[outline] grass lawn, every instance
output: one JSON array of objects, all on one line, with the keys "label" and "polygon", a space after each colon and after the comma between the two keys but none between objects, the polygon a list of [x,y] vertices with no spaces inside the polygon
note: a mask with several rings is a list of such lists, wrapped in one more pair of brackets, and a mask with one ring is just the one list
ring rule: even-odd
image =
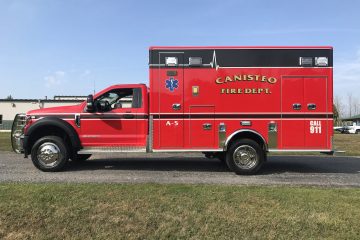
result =
[{"label": "grass lawn", "polygon": [[342,150],[346,151],[345,155],[352,156],[360,156],[360,134],[334,134],[334,139],[335,149],[338,150]]},{"label": "grass lawn", "polygon": [[[360,134],[343,134],[338,133],[334,134],[334,149],[338,151],[344,151],[346,152],[340,155],[353,156],[360,156]],[[273,152],[269,154],[272,155],[324,155],[318,152]]]},{"label": "grass lawn", "polygon": [[0,132],[0,151],[12,151],[10,135],[11,135],[10,132]]},{"label": "grass lawn", "polygon": [[30,184],[2,183],[0,187],[0,239],[155,239],[202,239],[206,238],[211,239],[317,239],[321,238],[338,239],[360,239],[360,189],[339,189],[292,187],[261,187],[201,185],[168,185],[146,184],[127,185],[115,184]]}]

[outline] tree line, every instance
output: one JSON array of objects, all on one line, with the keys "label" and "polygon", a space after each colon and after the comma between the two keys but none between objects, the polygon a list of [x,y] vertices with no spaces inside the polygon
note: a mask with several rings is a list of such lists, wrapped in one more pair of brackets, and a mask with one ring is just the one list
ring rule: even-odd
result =
[{"label": "tree line", "polygon": [[348,93],[347,95],[343,97],[339,96],[335,96],[334,99],[334,119],[336,123],[337,121],[335,120],[339,120],[345,118],[351,117],[360,114],[360,99],[352,94],[353,93]]}]

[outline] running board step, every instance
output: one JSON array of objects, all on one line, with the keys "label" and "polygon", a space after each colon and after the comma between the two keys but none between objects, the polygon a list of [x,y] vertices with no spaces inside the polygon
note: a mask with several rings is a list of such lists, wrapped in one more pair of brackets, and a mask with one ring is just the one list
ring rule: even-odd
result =
[{"label": "running board step", "polygon": [[79,153],[78,154],[98,153],[129,153],[133,152],[142,153],[146,153],[146,148],[142,147],[132,146],[128,146],[126,147],[86,147],[77,152]]},{"label": "running board step", "polygon": [[334,150],[332,155],[335,156],[345,156],[346,155],[346,151],[340,150]]}]

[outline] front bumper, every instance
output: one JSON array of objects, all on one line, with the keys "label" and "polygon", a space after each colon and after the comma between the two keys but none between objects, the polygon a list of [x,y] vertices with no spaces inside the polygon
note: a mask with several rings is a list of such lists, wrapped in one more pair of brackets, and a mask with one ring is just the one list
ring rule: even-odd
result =
[{"label": "front bumper", "polygon": [[26,121],[25,118],[25,114],[17,114],[15,117],[14,121],[12,126],[11,137],[12,148],[15,153],[24,153],[24,129]]},{"label": "front bumper", "polygon": [[15,138],[14,140],[16,145],[15,149],[13,148],[15,152],[19,153],[23,153],[24,151],[23,143],[24,137],[24,135],[19,135],[21,136],[17,136],[13,137]]}]

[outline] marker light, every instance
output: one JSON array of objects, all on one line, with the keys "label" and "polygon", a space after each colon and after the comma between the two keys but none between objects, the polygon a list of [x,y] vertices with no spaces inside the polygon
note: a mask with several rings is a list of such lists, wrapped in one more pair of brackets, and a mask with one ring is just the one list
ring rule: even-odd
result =
[{"label": "marker light", "polygon": [[323,66],[328,66],[328,58],[326,57],[316,57],[315,60],[315,64],[316,66],[320,66],[325,67]]},{"label": "marker light", "polygon": [[165,60],[166,66],[176,66],[178,65],[178,61],[177,57],[166,57]]}]

